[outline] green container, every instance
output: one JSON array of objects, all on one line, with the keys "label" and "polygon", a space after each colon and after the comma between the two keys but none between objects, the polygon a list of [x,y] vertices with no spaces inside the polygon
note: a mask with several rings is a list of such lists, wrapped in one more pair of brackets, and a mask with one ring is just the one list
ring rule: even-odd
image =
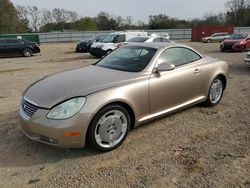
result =
[{"label": "green container", "polygon": [[0,38],[16,38],[26,40],[32,42],[37,42],[35,43],[40,44],[40,42],[39,35],[37,34],[2,34],[1,36],[0,34]]}]

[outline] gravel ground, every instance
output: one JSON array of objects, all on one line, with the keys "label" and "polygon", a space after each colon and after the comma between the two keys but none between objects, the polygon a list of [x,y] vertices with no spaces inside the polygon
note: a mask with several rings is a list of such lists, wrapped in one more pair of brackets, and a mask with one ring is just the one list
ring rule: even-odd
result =
[{"label": "gravel ground", "polygon": [[29,140],[22,134],[17,112],[22,93],[31,83],[47,75],[57,72],[82,67],[97,61],[88,54],[79,54],[73,53],[75,44],[71,43],[64,44],[41,44],[42,53],[29,58],[16,57],[12,58],[0,58],[0,154],[0,187],[107,187],[229,187],[250,187],[250,71],[244,63],[245,53],[220,53],[217,44],[186,43],[204,54],[224,60],[228,62],[230,69],[228,85],[221,103],[215,107],[207,108],[198,105],[140,126],[131,132],[122,146],[115,150],[107,153],[98,153],[89,149],[57,149]]}]

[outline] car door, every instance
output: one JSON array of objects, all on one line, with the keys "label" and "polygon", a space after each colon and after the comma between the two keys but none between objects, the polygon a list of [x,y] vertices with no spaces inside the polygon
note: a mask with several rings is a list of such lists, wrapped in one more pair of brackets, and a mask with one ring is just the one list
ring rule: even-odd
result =
[{"label": "car door", "polygon": [[246,40],[246,49],[250,49],[250,36],[248,36],[248,38]]},{"label": "car door", "polygon": [[16,39],[9,39],[8,42],[8,49],[9,53],[13,53],[16,54],[21,52],[22,44],[22,42],[20,40]]},{"label": "car door", "polygon": [[1,41],[0,39],[0,54],[2,54],[3,55],[8,53],[8,41],[6,39],[2,39]]},{"label": "car door", "polygon": [[160,63],[166,62],[174,64],[176,66],[175,70],[163,72],[153,73],[150,78],[149,90],[150,94],[150,113],[153,114],[157,113],[188,103],[196,100],[200,97],[199,88],[201,84],[200,77],[201,77],[200,64],[202,62],[202,58],[196,53],[186,48],[180,47],[175,47],[164,50],[156,62],[159,66]]}]

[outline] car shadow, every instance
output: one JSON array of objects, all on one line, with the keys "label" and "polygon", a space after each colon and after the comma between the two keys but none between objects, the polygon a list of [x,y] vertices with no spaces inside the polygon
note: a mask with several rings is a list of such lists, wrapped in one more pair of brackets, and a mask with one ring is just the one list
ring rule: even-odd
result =
[{"label": "car shadow", "polygon": [[[52,147],[29,139],[23,134],[20,124],[17,111],[13,111],[0,117],[0,153],[1,151],[0,160],[0,166],[5,167],[25,167],[35,165],[52,163],[59,162],[65,159],[71,159],[84,158],[106,154],[89,148],[88,147],[80,149],[65,149]],[[154,126],[155,124],[160,122],[168,118],[174,117],[176,114],[180,114],[186,111],[197,109],[203,111],[208,108],[206,108],[201,104],[196,104],[198,105],[188,107],[169,114],[158,117],[157,118],[146,122],[132,130],[132,134],[136,134],[136,132],[146,127]],[[214,109],[209,108],[209,111]]]},{"label": "car shadow", "polygon": [[22,167],[35,165],[42,164],[58,162],[64,159],[71,158],[79,158],[91,156],[100,155],[97,151],[86,148],[80,149],[66,149],[56,148],[28,139],[23,133],[21,128],[17,111],[14,111],[7,114],[1,115],[0,118],[0,166],[5,167],[13,167],[22,166]]},{"label": "car shadow", "polygon": [[21,58],[33,58],[34,57],[42,55],[40,54],[33,54],[33,55],[29,57],[25,57],[20,54],[21,55],[18,54],[14,54],[16,55],[12,55],[6,56],[8,55],[4,56],[0,56],[0,59],[8,59]]}]

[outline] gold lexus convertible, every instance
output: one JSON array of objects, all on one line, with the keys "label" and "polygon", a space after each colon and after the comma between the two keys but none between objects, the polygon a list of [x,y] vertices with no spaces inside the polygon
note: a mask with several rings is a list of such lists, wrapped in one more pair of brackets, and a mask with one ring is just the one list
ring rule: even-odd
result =
[{"label": "gold lexus convertible", "polygon": [[199,53],[190,47],[178,44],[150,43],[146,44],[134,44],[121,47],[106,56],[93,65],[77,69],[59,73],[46,77],[34,83],[24,92],[20,107],[20,118],[24,134],[31,139],[54,146],[68,148],[78,148],[83,147],[87,144],[101,151],[109,151],[120,146],[127,136],[128,132],[135,127],[147,121],[158,117],[198,103],[203,103],[208,106],[212,106],[218,104],[221,99],[227,83],[228,66],[226,62],[204,56]]}]

